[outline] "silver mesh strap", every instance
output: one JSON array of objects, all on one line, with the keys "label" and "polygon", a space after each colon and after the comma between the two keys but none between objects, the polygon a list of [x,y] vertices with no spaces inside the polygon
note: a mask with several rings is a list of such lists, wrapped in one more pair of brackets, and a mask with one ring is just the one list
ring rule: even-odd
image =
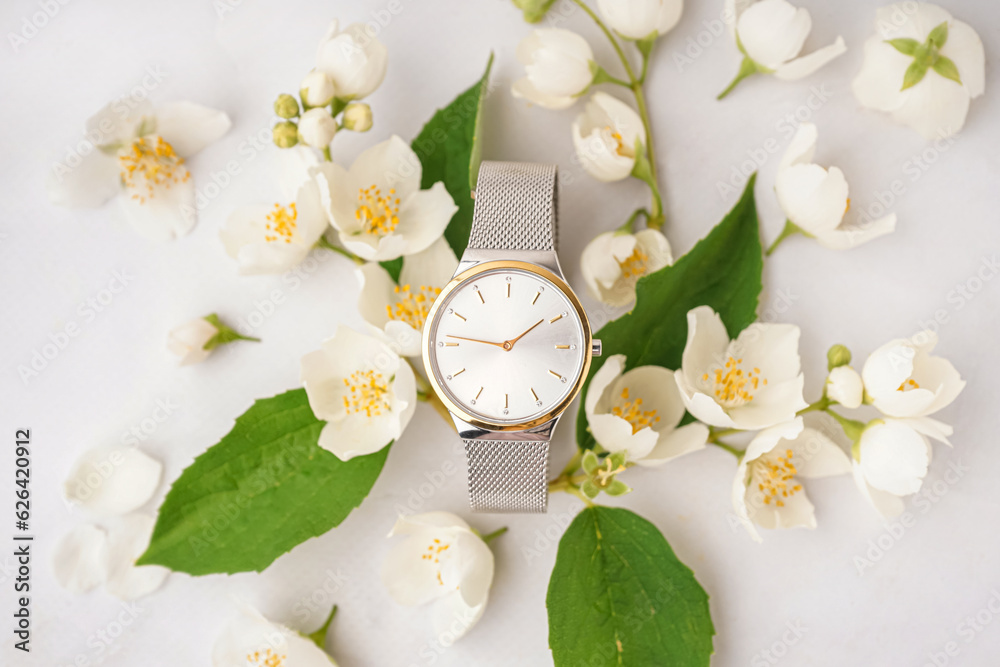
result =
[{"label": "silver mesh strap", "polygon": [[468,248],[484,249],[553,251],[557,249],[557,222],[558,216],[557,169],[555,165],[528,163],[482,161],[475,191],[474,213]]},{"label": "silver mesh strap", "polygon": [[472,440],[466,439],[465,443],[469,467],[469,482],[470,504],[473,512],[520,513],[543,513],[547,510],[548,489],[548,442],[534,441]]},{"label": "silver mesh strap", "polygon": [[[483,161],[480,167],[475,194],[474,214],[468,247],[475,249],[556,251],[558,205],[556,165]],[[469,468],[470,504],[474,512],[543,513],[547,510],[548,458],[549,443],[545,441],[524,441],[465,439]]]}]

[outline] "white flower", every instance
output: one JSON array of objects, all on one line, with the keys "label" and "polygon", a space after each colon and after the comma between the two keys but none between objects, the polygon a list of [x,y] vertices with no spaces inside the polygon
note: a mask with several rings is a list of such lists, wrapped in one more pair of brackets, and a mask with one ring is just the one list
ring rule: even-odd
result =
[{"label": "white flower", "polygon": [[168,333],[167,347],[170,352],[179,358],[179,365],[184,366],[202,362],[210,356],[212,349],[206,349],[205,345],[218,334],[218,329],[204,318],[197,318],[180,325]]},{"label": "white flower", "polygon": [[298,189],[293,202],[287,205],[282,204],[246,206],[234,210],[227,219],[225,228],[220,232],[227,254],[237,260],[240,274],[267,274],[282,273],[291,269],[303,260],[328,228],[328,219],[321,199],[319,186],[314,178],[309,178],[302,183]]},{"label": "white flower", "polygon": [[382,43],[369,34],[364,24],[357,23],[349,25],[342,32],[338,28],[338,23],[335,19],[331,24],[317,51],[317,69],[332,78],[338,100],[360,99],[366,97],[376,90],[384,79],[387,63],[387,49]]},{"label": "white flower", "polygon": [[598,0],[598,8],[606,23],[617,32],[628,39],[639,40],[647,38],[652,35],[661,36],[670,31],[677,23],[681,17],[683,6],[683,0]]},{"label": "white flower", "polygon": [[458,209],[442,182],[437,182],[429,190],[420,190],[421,165],[415,153],[400,137],[393,135],[390,139],[361,152],[348,171],[331,161],[319,165],[317,177],[324,205],[344,247],[368,261],[384,261],[419,252],[427,248],[442,235],[453,215]]},{"label": "white flower", "polygon": [[58,583],[71,592],[82,593],[90,590],[103,583],[107,591],[118,598],[128,601],[147,595],[160,588],[170,572],[167,568],[154,565],[136,566],[135,562],[148,546],[155,523],[154,518],[141,514],[128,514],[115,522],[108,533],[93,525],[85,524],[78,526],[60,540],[54,549],[52,563],[54,575]]},{"label": "white flower", "polygon": [[593,54],[589,45],[583,37],[564,29],[535,29],[519,43],[517,49],[517,58],[525,67],[527,76],[516,81],[512,87],[513,97],[525,99],[547,109],[562,109],[569,106],[588,89],[594,77]]},{"label": "white flower", "polygon": [[212,667],[331,667],[337,664],[311,640],[280,624],[270,622],[254,609],[245,605],[238,615],[229,622],[213,647],[212,656]]},{"label": "white flower", "polygon": [[[982,42],[971,26],[953,18],[949,12],[935,4],[921,2],[888,5],[877,10],[876,33],[866,41],[862,68],[852,83],[852,91],[863,106],[890,113],[895,121],[912,127],[928,140],[955,135],[963,127],[971,99],[983,94],[985,86],[985,57]],[[915,56],[925,63],[923,67],[915,61]]]},{"label": "white flower", "polygon": [[754,525],[769,529],[800,527],[816,528],[814,508],[797,478],[817,478],[849,473],[851,469],[851,461],[840,447],[818,430],[804,427],[802,418],[798,417],[791,421],[771,427],[758,433],[750,443],[740,461],[734,482],[732,498],[734,511],[755,541],[762,541]]},{"label": "white flower", "polygon": [[[945,437],[953,432],[949,426],[925,419],[887,419],[874,422],[865,428],[857,446],[853,472],[858,489],[884,517],[896,517],[905,509],[901,497],[916,493],[921,487],[928,470],[932,455],[932,448],[925,435],[946,442]],[[933,422],[933,428],[927,428],[927,422]]]},{"label": "white flower", "polygon": [[838,167],[825,168],[812,163],[818,135],[816,126],[810,123],[802,123],[779,164],[775,184],[775,190],[779,203],[789,222],[795,225],[794,231],[801,231],[830,249],[847,249],[894,231],[897,216],[893,213],[875,220],[864,220],[848,225],[844,224],[844,217],[850,206],[847,181]]},{"label": "white flower", "polygon": [[421,352],[421,341],[423,326],[433,302],[453,276],[458,266],[458,260],[443,236],[424,251],[404,257],[398,285],[394,282],[388,272],[377,263],[368,263],[358,268],[358,274],[361,285],[358,306],[360,314],[377,332],[382,333],[391,346],[404,356],[419,356]]},{"label": "white flower", "polygon": [[572,134],[577,156],[583,169],[596,179],[606,182],[618,181],[629,177],[635,166],[637,154],[643,150],[646,138],[641,119],[627,104],[603,92],[595,92],[587,103],[583,111],[575,120],[572,126]]},{"label": "white flower", "polygon": [[108,105],[87,121],[87,133],[74,160],[57,164],[50,176],[48,187],[50,200],[57,205],[75,208],[100,206],[117,194],[127,220],[142,234],[155,240],[168,240],[188,234],[196,222],[195,188],[185,161],[226,133],[232,124],[225,113],[188,102],[167,104],[155,113],[148,101],[128,104],[118,101]]},{"label": "white flower", "polygon": [[859,407],[862,403],[864,388],[861,376],[851,366],[843,365],[831,370],[826,381],[826,396],[847,408],[852,409]]},{"label": "white flower", "polygon": [[884,414],[894,417],[909,418],[924,418],[951,404],[966,385],[952,364],[945,359],[930,355],[937,343],[937,334],[927,329],[907,339],[896,339],[888,342],[873,352],[865,362],[862,372],[865,388],[871,403]]},{"label": "white flower", "polygon": [[369,105],[364,103],[356,103],[352,102],[347,105],[343,112],[343,123],[345,128],[351,131],[361,133],[366,132],[372,127],[373,121],[371,109]]},{"label": "white flower", "polygon": [[384,342],[341,325],[333,338],[324,341],[320,350],[306,354],[301,361],[301,376],[312,410],[316,417],[327,422],[320,435],[319,445],[344,460],[378,451],[400,436],[413,414],[416,404],[416,381],[411,367]]},{"label": "white flower", "polygon": [[324,72],[317,70],[313,70],[305,76],[300,86],[300,96],[307,107],[326,107],[335,97],[336,89],[332,78]]},{"label": "white flower", "polygon": [[623,373],[626,359],[624,355],[614,355],[607,359],[591,382],[585,400],[585,409],[590,430],[599,444],[610,453],[625,452],[627,460],[645,466],[659,465],[684,454],[704,448],[710,431],[704,424],[694,423],[677,427],[686,410],[670,370],[655,366],[641,366]]},{"label": "white flower", "polygon": [[804,56],[798,57],[812,28],[810,12],[803,8],[796,8],[785,0],[727,0],[724,14],[729,22],[729,28],[745,58],[737,77],[719,97],[724,97],[739,81],[751,74],[757,73],[774,74],[778,79],[791,80],[805,78],[847,50],[842,38],[838,36],[834,43]]},{"label": "white flower", "polygon": [[624,306],[634,301],[637,281],[643,276],[656,271],[672,263],[673,259],[668,241],[662,233],[654,229],[645,229],[633,234],[622,232],[606,232],[599,235],[586,246],[581,257],[581,269],[590,294],[603,303],[613,306]]},{"label": "white flower", "polygon": [[159,484],[163,468],[162,464],[135,447],[119,446],[106,446],[89,449],[74,464],[64,484],[63,491],[67,501],[80,506],[93,516],[102,517],[122,515],[137,509],[143,505],[151,498]]},{"label": "white flower", "polygon": [[298,124],[298,137],[306,145],[320,149],[327,148],[332,141],[338,129],[337,122],[331,115],[330,111],[324,107],[310,109],[303,113]]},{"label": "white flower", "polygon": [[690,311],[687,318],[688,334],[680,370],[675,371],[675,377],[687,410],[700,421],[714,426],[748,430],[764,428],[792,420],[797,412],[808,405],[803,399],[803,376],[800,372],[800,358],[798,353],[799,327],[786,324],[756,323],[749,325],[731,342],[720,316],[707,306],[700,306]]},{"label": "white flower", "polygon": [[435,636],[442,645],[449,646],[464,635],[481,617],[486,605],[494,573],[494,557],[487,544],[459,517],[447,512],[430,512],[421,515],[399,517],[389,536],[406,536],[393,545],[382,567],[382,580],[391,597],[400,605],[413,606],[435,602],[431,612]]}]

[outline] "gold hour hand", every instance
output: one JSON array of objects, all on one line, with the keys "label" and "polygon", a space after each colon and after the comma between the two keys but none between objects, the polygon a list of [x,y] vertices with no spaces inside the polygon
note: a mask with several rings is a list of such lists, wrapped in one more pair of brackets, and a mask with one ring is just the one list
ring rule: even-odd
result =
[{"label": "gold hour hand", "polygon": [[450,334],[445,337],[461,340],[480,343],[499,347],[506,350],[505,343],[498,343],[487,341],[475,339],[451,335]]}]

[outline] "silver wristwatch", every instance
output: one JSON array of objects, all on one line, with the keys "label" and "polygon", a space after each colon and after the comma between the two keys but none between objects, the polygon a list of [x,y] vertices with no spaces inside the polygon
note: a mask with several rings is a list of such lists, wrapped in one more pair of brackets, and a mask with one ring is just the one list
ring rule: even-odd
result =
[{"label": "silver wristwatch", "polygon": [[483,161],[479,172],[470,240],[455,275],[435,301],[427,317],[423,335],[423,357],[430,384],[451,413],[467,450],[471,508],[478,512],[544,512],[547,506],[548,458],[549,442],[559,418],[579,392],[588,372],[592,356],[600,354],[600,341],[593,341],[588,316],[563,276],[556,253],[558,206],[556,165]]}]

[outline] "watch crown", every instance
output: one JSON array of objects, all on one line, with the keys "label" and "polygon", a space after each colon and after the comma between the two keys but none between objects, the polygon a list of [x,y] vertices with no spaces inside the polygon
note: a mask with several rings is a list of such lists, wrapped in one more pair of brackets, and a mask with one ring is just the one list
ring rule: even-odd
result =
[{"label": "watch crown", "polygon": [[592,342],[592,357],[600,357],[602,354],[602,341],[598,339],[594,339]]}]

